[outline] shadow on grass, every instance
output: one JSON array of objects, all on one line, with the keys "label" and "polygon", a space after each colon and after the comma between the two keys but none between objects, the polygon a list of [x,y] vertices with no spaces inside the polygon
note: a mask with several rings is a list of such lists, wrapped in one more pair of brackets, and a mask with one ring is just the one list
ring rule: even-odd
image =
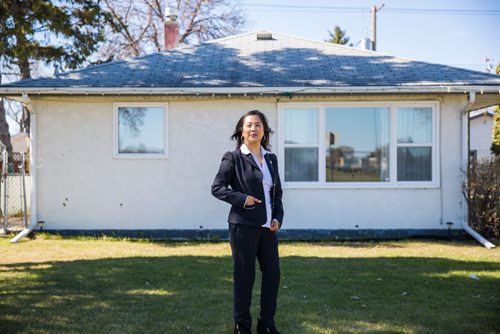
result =
[{"label": "shadow on grass", "polygon": [[[65,262],[27,263],[0,266],[0,333],[230,333],[232,321],[232,270],[230,257],[172,256],[168,257],[138,257]],[[350,258],[282,257],[282,276],[277,321],[283,333],[496,333],[500,311],[500,264],[488,262],[470,262],[433,258]],[[259,288],[255,283],[254,304],[258,304]],[[478,274],[480,281],[467,278],[470,273]],[[252,313],[256,318],[258,306],[253,306]]]},{"label": "shadow on grass", "polygon": [[[421,241],[422,243],[430,242],[434,245],[450,246],[457,247],[465,247],[478,246],[478,242],[471,238],[465,237],[463,239],[459,238],[453,238],[445,239],[441,237],[439,238],[421,237],[423,238],[412,237],[414,238],[402,239],[389,239],[391,238],[375,240],[298,240],[280,240],[280,244],[309,244],[318,247],[345,247],[365,249],[379,248],[380,247],[391,249],[402,249],[406,247],[405,242],[412,243]],[[491,240],[489,241],[496,242],[495,240]]]}]

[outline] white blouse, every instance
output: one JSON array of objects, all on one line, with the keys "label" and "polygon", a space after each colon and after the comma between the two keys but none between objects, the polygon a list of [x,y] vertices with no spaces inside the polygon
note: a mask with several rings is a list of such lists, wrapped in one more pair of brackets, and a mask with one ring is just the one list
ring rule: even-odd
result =
[{"label": "white blouse", "polygon": [[269,228],[271,223],[272,217],[272,206],[271,191],[273,184],[272,177],[265,158],[263,156],[271,152],[265,150],[261,145],[261,151],[263,159],[262,161],[262,165],[259,163],[258,158],[247,148],[246,144],[242,144],[240,148],[241,152],[246,155],[251,154],[254,160],[261,171],[263,175],[263,179],[262,181],[264,192],[265,197],[264,201],[266,206],[267,220],[263,227]]}]

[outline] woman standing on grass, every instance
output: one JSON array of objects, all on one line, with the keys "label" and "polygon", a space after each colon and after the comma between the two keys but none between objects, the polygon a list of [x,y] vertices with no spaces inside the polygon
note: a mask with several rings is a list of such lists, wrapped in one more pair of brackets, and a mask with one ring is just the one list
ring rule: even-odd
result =
[{"label": "woman standing on grass", "polygon": [[257,110],[251,110],[241,117],[231,138],[237,142],[236,150],[224,154],[218,172],[212,185],[212,194],[219,199],[232,204],[228,218],[230,242],[234,269],[233,273],[234,285],[234,334],[246,334],[251,333],[252,320],[250,310],[255,273],[255,258],[259,261],[262,274],[260,309],[260,315],[257,326],[257,333],[279,334],[274,321],[280,276],[277,232],[281,226],[283,219],[282,192],[276,156],[269,151],[269,139],[272,132],[268,125],[265,115]]}]

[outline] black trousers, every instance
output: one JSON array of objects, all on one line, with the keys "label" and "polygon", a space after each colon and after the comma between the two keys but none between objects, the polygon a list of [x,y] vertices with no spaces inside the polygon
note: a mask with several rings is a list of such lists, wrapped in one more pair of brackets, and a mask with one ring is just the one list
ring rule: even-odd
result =
[{"label": "black trousers", "polygon": [[260,308],[260,317],[265,326],[271,327],[275,325],[274,318],[276,311],[277,299],[280,277],[278,246],[278,240],[275,232],[271,232],[268,228],[264,228],[260,226],[251,226],[239,224],[229,224],[229,233],[234,269],[233,273],[234,285],[234,318],[235,322],[251,327],[252,321],[250,313],[250,309],[252,297],[252,293],[255,277],[255,267],[256,259],[258,260],[262,274]]}]

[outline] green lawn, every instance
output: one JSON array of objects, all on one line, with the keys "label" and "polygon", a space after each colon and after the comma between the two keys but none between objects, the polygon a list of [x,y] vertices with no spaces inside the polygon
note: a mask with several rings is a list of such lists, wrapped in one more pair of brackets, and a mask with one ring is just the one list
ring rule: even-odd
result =
[{"label": "green lawn", "polygon": [[[0,333],[232,333],[232,267],[228,243],[169,243],[108,240],[39,238],[12,244],[5,238],[0,238]],[[277,318],[278,326],[283,334],[307,333],[500,333],[500,249],[488,250],[473,242],[423,241],[394,241],[390,242],[328,243],[284,243],[280,246],[282,276]],[[255,284],[253,313],[255,319],[258,313],[259,284]],[[478,275],[479,281],[468,277],[472,274]]]}]

